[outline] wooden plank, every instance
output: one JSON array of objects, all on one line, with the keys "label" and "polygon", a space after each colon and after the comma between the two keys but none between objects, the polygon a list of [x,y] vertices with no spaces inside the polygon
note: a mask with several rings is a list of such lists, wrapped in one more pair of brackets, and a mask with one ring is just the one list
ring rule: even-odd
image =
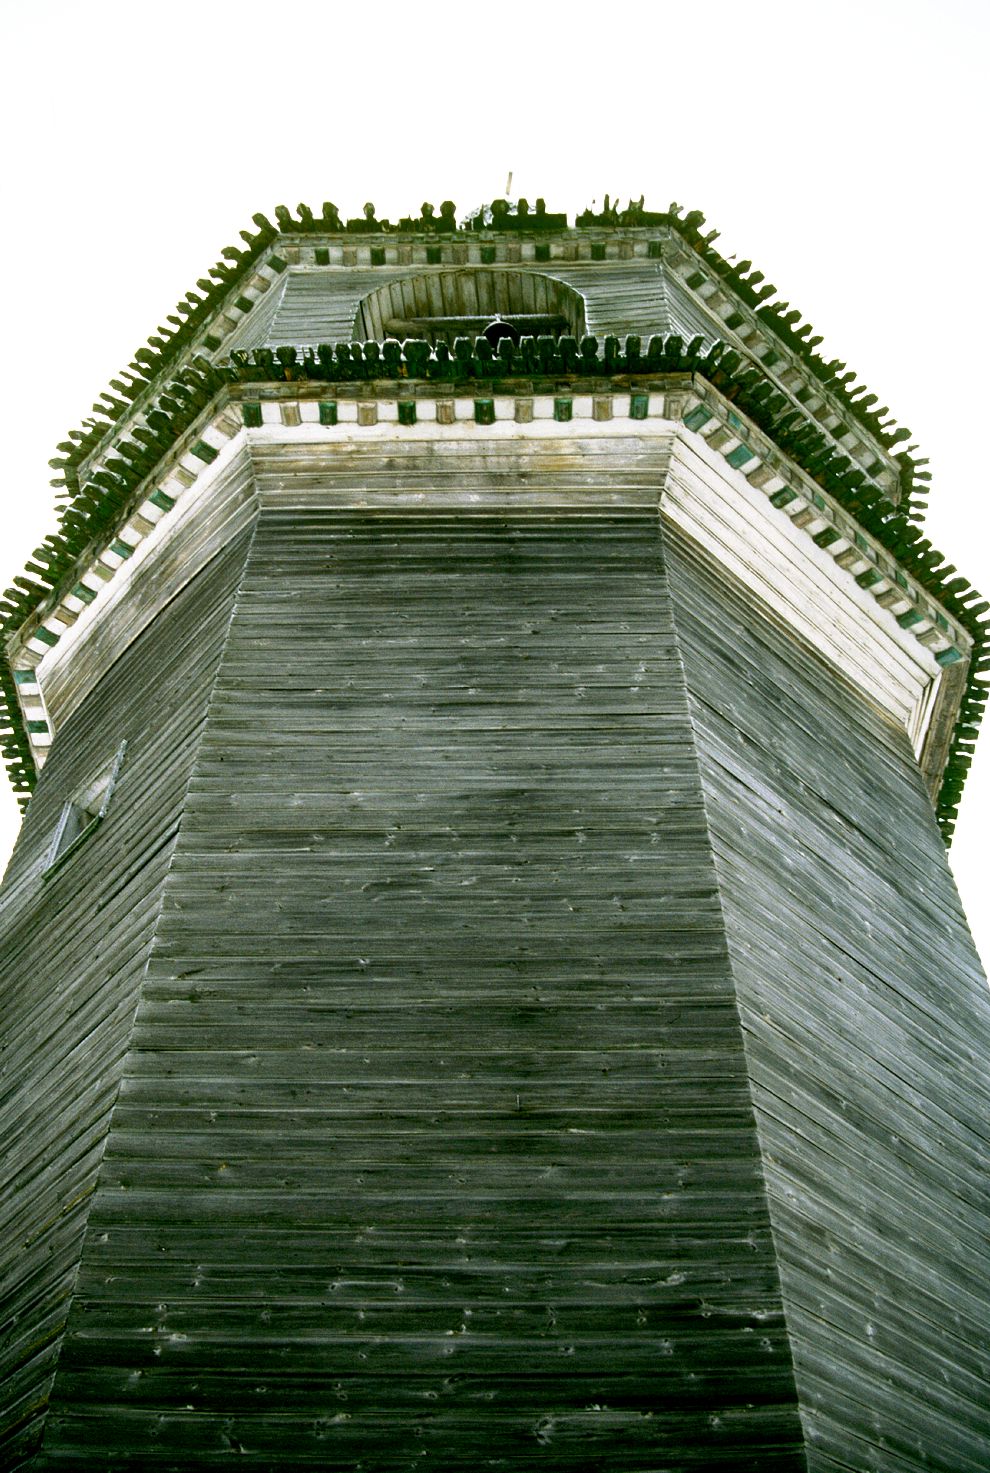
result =
[{"label": "wooden plank", "polygon": [[814,1447],[811,1467],[979,1469],[990,1456],[990,1421],[986,1401],[990,1214],[986,1190],[986,1122],[990,1113],[990,1000],[961,913],[926,793],[904,733],[886,724],[839,682],[829,681],[814,657],[731,593],[685,539],[667,534],[670,570],[752,1079],[802,1406]]},{"label": "wooden plank", "polygon": [[[485,1444],[518,1467],[571,1468],[598,1454],[587,1389],[617,1412],[601,1445],[625,1467],[654,1467],[687,1438],[689,1467],[799,1467],[803,1463],[742,1046],[654,507],[577,515],[381,515],[290,506],[265,488],[265,507],[233,618],[169,881],[59,1376],[49,1458],[87,1458],[90,1407],[103,1407],[103,1449],[153,1445],[200,1458],[222,1416],[256,1458],[275,1433],[236,1388],[250,1365],[267,1386],[285,1385],[276,1422],[283,1461],[325,1467],[303,1384],[353,1381],[356,1412],[334,1456],[390,1461],[397,1431],[432,1441],[445,1468],[473,1466]],[[183,1418],[191,1381],[208,1392],[198,1421]],[[426,1396],[454,1372],[468,1399]],[[512,1408],[506,1377],[528,1378]],[[124,1370],[140,1364],[140,1392]]]},{"label": "wooden plank", "polygon": [[[0,1459],[9,1467],[36,1446],[75,1277],[89,1208],[153,931],[189,774],[228,621],[230,602],[247,543],[243,536],[170,603],[157,622],[126,651],[74,712],[41,777],[11,862],[0,911],[0,956],[3,962],[4,1093],[0,1101],[0,1132],[5,1144],[5,1179],[0,1201],[0,1267],[4,1312],[0,1373],[4,1385],[0,1422]],[[49,881],[41,878],[54,824],[66,800],[124,737],[129,745],[110,809],[100,827]]]}]

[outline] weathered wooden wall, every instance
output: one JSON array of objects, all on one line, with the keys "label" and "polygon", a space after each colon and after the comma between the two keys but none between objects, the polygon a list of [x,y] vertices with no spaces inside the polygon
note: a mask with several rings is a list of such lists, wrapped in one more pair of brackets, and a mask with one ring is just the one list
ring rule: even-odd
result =
[{"label": "weathered wooden wall", "polygon": [[[241,348],[265,343],[315,345],[385,334],[371,332],[381,321],[365,321],[359,309],[364,298],[380,291],[385,284],[436,278],[439,284],[457,277],[525,274],[564,284],[581,294],[585,301],[584,327],[597,335],[639,333],[647,340],[651,334],[681,333],[686,342],[698,334],[710,342],[726,333],[718,318],[700,308],[670,270],[657,261],[643,259],[631,262],[526,264],[480,269],[423,268],[422,266],[292,270],[232,337],[229,347]],[[544,303],[536,296],[524,310],[542,310]],[[497,293],[482,292],[486,305],[497,304]],[[524,311],[522,303],[516,300],[513,310]]]},{"label": "weathered wooden wall", "polygon": [[[261,520],[168,605],[63,726],[31,807],[0,909],[9,1056],[0,1118],[20,1183],[4,1209],[10,1463],[31,1453],[74,1285],[42,1448],[29,1468],[189,1470],[235,1459],[250,1469],[652,1469],[981,1472],[989,1464],[986,1148],[988,1000],[908,740],[746,597],[657,511],[680,489],[683,467],[664,440],[471,440],[464,436],[390,444],[258,440],[251,453]],[[61,805],[127,737],[127,762],[106,824],[46,883],[39,872]]]},{"label": "weathered wooden wall", "polygon": [[[73,715],[45,767],[10,864],[0,908],[0,1037],[2,1041],[0,1119],[5,1178],[0,1206],[0,1467],[17,1463],[36,1443],[74,1281],[91,1198],[134,1013],[188,780],[246,546],[243,535],[165,610],[158,622],[131,647]],[[101,827],[46,880],[41,876],[62,805],[108,763],[124,739],[128,744],[113,803]]]},{"label": "weathered wooden wall", "polygon": [[817,662],[737,597],[682,541],[668,537],[669,566],[715,849],[731,959],[741,1005],[811,1469],[926,1470],[981,1473],[990,1466],[990,1197],[987,1187],[987,1124],[990,1119],[990,997],[963,917],[931,808],[904,733],[875,715]]},{"label": "weathered wooden wall", "polygon": [[804,1459],[743,1049],[655,509],[517,514],[332,511],[286,496],[263,512],[237,604],[190,790],[96,1200],[40,1468],[241,1467],[351,1469],[802,1469]]}]

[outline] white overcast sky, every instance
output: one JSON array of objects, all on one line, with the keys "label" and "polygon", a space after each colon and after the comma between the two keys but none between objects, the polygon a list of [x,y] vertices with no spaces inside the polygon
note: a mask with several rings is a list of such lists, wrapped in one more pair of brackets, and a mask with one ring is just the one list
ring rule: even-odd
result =
[{"label": "white overcast sky", "polygon": [[[0,353],[5,450],[0,487],[0,576],[4,587],[54,521],[47,460],[111,378],[257,210],[330,199],[351,214],[368,198],[391,217],[450,196],[462,210],[501,193],[511,169],[514,192],[572,212],[609,193],[703,209],[724,253],[750,258],[824,336],[823,353],[842,358],[912,432],[935,473],[928,535],[982,589],[990,588],[990,481],[981,364],[989,329],[987,177],[990,7],[985,0],[860,0],[594,4],[507,0],[492,5],[354,0],[171,4],[0,0],[0,136],[3,140]],[[990,958],[986,831],[990,820],[990,733],[970,779],[951,859],[981,949]],[[5,787],[0,792],[0,864],[16,837],[17,812]]]}]

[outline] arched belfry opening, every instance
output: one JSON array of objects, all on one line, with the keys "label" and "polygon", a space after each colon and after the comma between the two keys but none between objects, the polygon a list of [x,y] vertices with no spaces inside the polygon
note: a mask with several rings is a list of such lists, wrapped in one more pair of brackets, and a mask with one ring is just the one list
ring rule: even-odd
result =
[{"label": "arched belfry opening", "polygon": [[418,338],[452,345],[456,338],[487,335],[495,347],[502,337],[571,335],[579,339],[585,332],[585,302],[580,293],[560,280],[534,271],[470,268],[432,272],[391,281],[362,298],[355,317],[354,336],[357,341]]}]

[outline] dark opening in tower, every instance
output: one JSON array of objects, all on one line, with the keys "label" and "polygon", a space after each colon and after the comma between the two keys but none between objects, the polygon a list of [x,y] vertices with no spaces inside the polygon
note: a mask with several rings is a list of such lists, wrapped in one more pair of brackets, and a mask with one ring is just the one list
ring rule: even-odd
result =
[{"label": "dark opening in tower", "polygon": [[585,333],[585,299],[569,285],[546,275],[529,270],[493,270],[469,268],[461,270],[441,270],[389,282],[366,296],[359,305],[354,326],[355,341],[416,338],[452,344],[456,338],[486,335],[495,347],[502,337],[571,335],[578,339]]}]

